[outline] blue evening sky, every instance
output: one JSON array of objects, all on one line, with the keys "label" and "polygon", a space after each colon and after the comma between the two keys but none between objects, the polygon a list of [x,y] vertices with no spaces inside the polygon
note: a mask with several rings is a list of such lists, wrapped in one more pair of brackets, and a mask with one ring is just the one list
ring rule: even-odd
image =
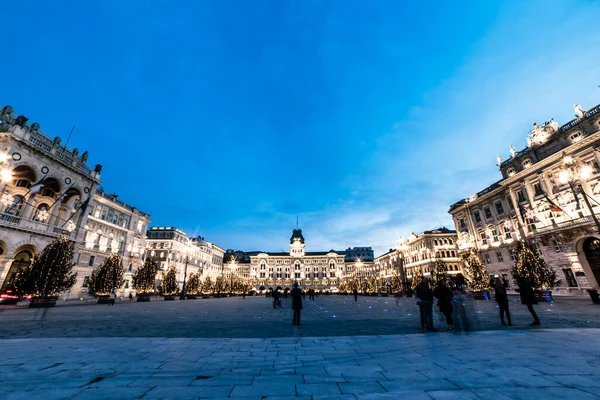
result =
[{"label": "blue evening sky", "polygon": [[500,178],[495,155],[507,157],[510,144],[523,149],[532,123],[554,118],[563,124],[572,118],[574,102],[587,109],[600,102],[600,3],[592,1],[387,1],[326,0],[70,1],[39,1],[6,2],[2,7],[3,45],[1,105],[10,104],[49,134],[66,139],[72,126],[77,125],[68,146],[90,151],[90,165],[103,164],[102,182],[106,191],[152,215],[152,226],[174,226],[230,249],[285,251],[298,215],[309,251],[372,245],[378,255],[395,246],[398,237],[453,223],[447,212],[452,203],[482,189]]}]

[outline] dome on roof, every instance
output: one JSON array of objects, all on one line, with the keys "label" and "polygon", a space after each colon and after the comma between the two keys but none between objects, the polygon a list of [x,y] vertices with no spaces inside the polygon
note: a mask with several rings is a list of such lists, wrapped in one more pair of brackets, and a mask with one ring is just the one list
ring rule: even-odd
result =
[{"label": "dome on roof", "polygon": [[293,229],[293,232],[290,240],[290,244],[294,243],[294,242],[297,238],[303,245],[305,242],[304,237],[303,237],[301,229]]}]

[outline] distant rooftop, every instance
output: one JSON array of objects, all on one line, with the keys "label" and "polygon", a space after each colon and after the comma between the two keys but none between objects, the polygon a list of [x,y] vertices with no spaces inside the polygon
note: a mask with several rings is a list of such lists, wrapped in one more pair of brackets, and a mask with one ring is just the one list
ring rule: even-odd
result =
[{"label": "distant rooftop", "polygon": [[149,220],[150,220],[150,214],[143,212],[136,208],[118,199],[118,196],[108,194],[98,187],[96,190],[96,195],[97,195],[110,201],[119,206],[124,208]]}]

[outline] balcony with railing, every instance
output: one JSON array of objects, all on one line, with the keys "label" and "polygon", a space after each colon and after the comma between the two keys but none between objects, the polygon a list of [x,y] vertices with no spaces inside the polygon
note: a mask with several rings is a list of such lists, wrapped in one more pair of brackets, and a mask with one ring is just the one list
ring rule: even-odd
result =
[{"label": "balcony with railing", "polygon": [[69,237],[73,236],[73,232],[42,222],[23,218],[24,217],[2,212],[0,215],[0,226],[11,227],[33,233],[50,235],[51,236],[59,236],[63,235]]},{"label": "balcony with railing", "polygon": [[[555,222],[551,225],[541,227],[537,227],[536,231],[539,233],[543,233],[551,230],[562,229],[580,225],[587,224],[594,224],[593,216],[589,215],[587,216],[570,219],[565,221]],[[600,219],[600,214],[596,214],[596,218]]]}]

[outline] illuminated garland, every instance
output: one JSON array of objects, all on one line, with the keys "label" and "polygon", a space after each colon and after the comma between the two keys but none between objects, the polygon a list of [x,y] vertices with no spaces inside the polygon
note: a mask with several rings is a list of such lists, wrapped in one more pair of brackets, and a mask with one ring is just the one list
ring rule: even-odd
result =
[{"label": "illuminated garland", "polygon": [[202,286],[202,293],[206,294],[210,294],[212,292],[214,284],[210,276],[207,276],[204,281],[204,282]]},{"label": "illuminated garland", "polygon": [[451,279],[447,271],[447,267],[445,263],[444,262],[440,260],[436,260],[434,269],[433,278],[434,283],[437,284],[437,282],[444,282],[445,286],[450,286]]},{"label": "illuminated garland", "polygon": [[519,242],[517,245],[517,260],[511,271],[515,284],[520,277],[525,278],[530,282],[531,286],[534,290],[549,289],[557,285],[557,275],[555,271],[546,265],[546,264],[528,245],[523,242]]},{"label": "illuminated garland", "polygon": [[213,288],[213,292],[215,292],[218,294],[222,293],[227,291],[228,285],[228,281],[222,276],[218,276],[215,281],[214,287]]},{"label": "illuminated garland", "polygon": [[185,290],[186,294],[192,295],[196,295],[200,294],[201,290],[201,286],[200,277],[198,273],[191,273],[186,283]]},{"label": "illuminated garland", "polygon": [[123,276],[124,272],[121,257],[117,254],[114,253],[108,256],[101,265],[97,269],[93,271],[89,279],[88,288],[89,293],[93,296],[99,296],[108,295],[112,292],[113,288],[119,288],[123,286],[124,281]]},{"label": "illuminated garland", "polygon": [[136,294],[149,294],[153,293],[158,268],[157,264],[153,258],[148,258],[145,262],[132,276],[132,287],[136,290]]},{"label": "illuminated garland", "polygon": [[73,245],[66,237],[62,236],[56,239],[43,249],[41,253],[35,258],[32,264],[24,268],[18,275],[15,282],[15,286],[18,293],[22,295],[29,295],[45,297],[58,295],[63,292],[70,289],[76,283],[76,273],[71,273],[74,265],[73,258]]},{"label": "illuminated garland", "polygon": [[176,280],[176,272],[174,267],[170,267],[165,275],[161,284],[161,288],[163,296],[175,295],[178,291],[178,288]]},{"label": "illuminated garland", "polygon": [[420,267],[414,267],[412,277],[411,288],[414,290],[418,287],[423,280],[423,275]]},{"label": "illuminated garland", "polygon": [[466,281],[468,286],[472,291],[479,292],[484,291],[489,289],[489,277],[486,270],[485,265],[481,261],[474,253],[470,253],[465,260],[466,265],[464,269]]}]

